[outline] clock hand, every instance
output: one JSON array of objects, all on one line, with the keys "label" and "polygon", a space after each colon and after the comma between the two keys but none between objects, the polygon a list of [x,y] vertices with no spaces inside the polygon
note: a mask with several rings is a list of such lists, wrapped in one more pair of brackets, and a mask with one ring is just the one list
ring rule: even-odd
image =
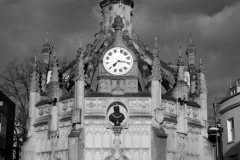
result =
[{"label": "clock hand", "polygon": [[120,60],[118,61],[122,63],[128,63],[126,61]]},{"label": "clock hand", "polygon": [[113,66],[114,68],[119,61],[120,63],[120,60],[119,60],[113,64]]}]

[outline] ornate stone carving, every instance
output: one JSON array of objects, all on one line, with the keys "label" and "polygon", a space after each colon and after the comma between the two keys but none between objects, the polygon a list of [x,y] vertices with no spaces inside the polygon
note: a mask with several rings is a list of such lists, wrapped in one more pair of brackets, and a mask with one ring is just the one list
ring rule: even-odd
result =
[{"label": "ornate stone carving", "polygon": [[74,102],[73,101],[69,101],[68,104],[68,105],[70,109],[74,109]]},{"label": "ornate stone carving", "polygon": [[187,109],[187,115],[189,116],[191,113],[191,107],[188,106]]},{"label": "ornate stone carving", "polygon": [[196,117],[198,116],[198,110],[194,110],[193,112],[193,116]]},{"label": "ornate stone carving", "polygon": [[135,99],[131,100],[129,100],[129,105],[127,106],[131,109],[136,109],[137,107],[137,100]]},{"label": "ornate stone carving", "polygon": [[99,86],[101,90],[102,89],[106,89],[108,85],[107,82],[100,82]]},{"label": "ornate stone carving", "polygon": [[39,77],[37,72],[35,68],[34,69],[34,70],[31,76],[31,80],[30,91],[33,92],[37,92],[39,88],[38,85],[38,81]]},{"label": "ornate stone carving", "polygon": [[46,106],[45,108],[45,112],[46,114],[50,114],[50,106]]},{"label": "ornate stone carving", "polygon": [[78,51],[77,59],[76,64],[75,80],[76,81],[84,81],[85,78],[84,73],[83,57],[83,52],[82,54],[81,47]]},{"label": "ornate stone carving", "polygon": [[166,103],[162,103],[161,105],[161,109],[164,110],[168,109],[167,108]]},{"label": "ornate stone carving", "polygon": [[148,109],[149,107],[148,100],[139,100],[139,109]]},{"label": "ornate stone carving", "polygon": [[62,110],[65,111],[68,109],[68,104],[66,102],[64,105],[63,103]]},{"label": "ornate stone carving", "polygon": [[159,57],[155,52],[153,62],[152,68],[153,66],[152,73],[152,80],[157,81],[161,81],[162,79],[161,75],[160,62]]},{"label": "ornate stone carving", "polygon": [[101,109],[106,108],[107,102],[107,100],[105,99],[101,100],[99,100],[99,108]]},{"label": "ornate stone carving", "polygon": [[92,100],[88,100],[87,103],[87,108],[92,109],[96,107],[96,100],[94,99]]},{"label": "ornate stone carving", "polygon": [[43,108],[39,108],[39,114],[41,117],[44,113],[44,108],[42,107]]},{"label": "ornate stone carving", "polygon": [[114,20],[114,22],[112,26],[115,30],[122,30],[124,26],[123,21],[122,23],[122,19],[118,14]]},{"label": "ornate stone carving", "polygon": [[174,106],[171,104],[169,104],[169,111],[172,112],[174,111]]},{"label": "ornate stone carving", "polygon": [[137,88],[137,85],[135,81],[130,81],[128,85],[129,88],[132,89],[132,90]]}]

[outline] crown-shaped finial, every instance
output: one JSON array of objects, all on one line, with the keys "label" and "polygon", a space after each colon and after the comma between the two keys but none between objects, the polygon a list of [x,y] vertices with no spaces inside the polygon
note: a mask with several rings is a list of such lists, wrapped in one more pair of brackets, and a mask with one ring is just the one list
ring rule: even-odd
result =
[{"label": "crown-shaped finial", "polygon": [[117,15],[114,20],[114,22],[112,26],[115,30],[122,30],[124,26],[123,21],[122,23],[122,18],[118,15]]}]

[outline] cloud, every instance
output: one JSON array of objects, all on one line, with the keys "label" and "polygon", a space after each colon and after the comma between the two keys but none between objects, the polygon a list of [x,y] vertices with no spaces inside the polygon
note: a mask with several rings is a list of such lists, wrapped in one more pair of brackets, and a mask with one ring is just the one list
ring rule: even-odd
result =
[{"label": "cloud", "polygon": [[[192,32],[192,38],[197,50],[196,61],[198,66],[198,59],[201,52],[204,65],[206,69],[206,75],[209,93],[209,105],[213,103],[214,96],[226,95],[228,83],[239,77],[239,73],[240,45],[239,46],[240,36],[240,23],[239,19],[240,11],[240,2],[237,0],[149,0],[134,0],[135,4],[132,20],[133,27],[141,40],[152,49],[154,44],[154,37],[157,36],[162,60],[176,64],[178,55],[179,45],[182,44],[183,54],[189,42],[189,32]],[[75,58],[78,45],[78,40],[77,35],[82,34],[82,43],[84,47],[89,43],[93,43],[94,35],[101,29],[99,24],[102,20],[101,10],[99,4],[100,0],[39,0],[0,0],[0,47],[1,51],[0,56],[0,64],[2,65],[8,61],[18,57],[33,56],[33,50],[37,50],[38,57],[41,57],[41,52],[42,46],[45,42],[46,32],[50,30],[49,42],[56,44],[57,55],[63,57],[68,57],[69,61]],[[186,56],[184,56],[186,65]]]}]

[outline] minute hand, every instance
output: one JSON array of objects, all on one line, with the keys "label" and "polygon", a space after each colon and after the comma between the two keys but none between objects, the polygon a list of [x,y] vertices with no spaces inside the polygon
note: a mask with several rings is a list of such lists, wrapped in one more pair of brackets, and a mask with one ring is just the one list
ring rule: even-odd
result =
[{"label": "minute hand", "polygon": [[126,61],[120,60],[118,61],[121,63],[128,63]]}]

